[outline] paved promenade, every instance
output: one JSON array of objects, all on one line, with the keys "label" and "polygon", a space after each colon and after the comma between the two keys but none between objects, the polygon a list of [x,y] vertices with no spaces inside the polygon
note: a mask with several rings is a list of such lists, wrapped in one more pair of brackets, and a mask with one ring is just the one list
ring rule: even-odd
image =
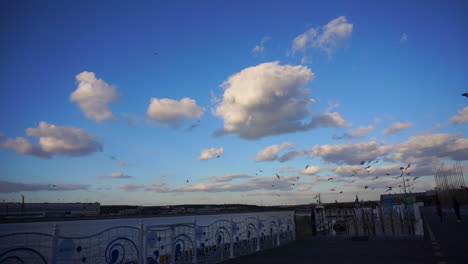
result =
[{"label": "paved promenade", "polygon": [[433,208],[422,208],[423,215],[426,220],[424,240],[373,240],[363,241],[341,240],[306,240],[298,241],[282,247],[227,261],[226,264],[284,263],[288,264],[315,263],[358,263],[362,264],[369,263],[434,263],[439,264],[468,263],[468,218],[465,214],[463,223],[458,223],[453,213],[449,211],[445,213],[444,220],[441,224]]}]

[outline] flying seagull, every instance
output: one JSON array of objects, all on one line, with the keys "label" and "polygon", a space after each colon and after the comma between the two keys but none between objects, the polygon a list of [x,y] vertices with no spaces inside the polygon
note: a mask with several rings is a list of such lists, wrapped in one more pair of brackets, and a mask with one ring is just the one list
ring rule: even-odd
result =
[{"label": "flying seagull", "polygon": [[332,177],[331,177],[326,180],[329,181],[334,178]]},{"label": "flying seagull", "polygon": [[280,176],[276,173],[275,173],[277,178],[280,179]]},{"label": "flying seagull", "polygon": [[463,95],[461,96],[468,97],[468,93],[464,93],[460,95]]},{"label": "flying seagull", "polygon": [[309,165],[306,165],[305,169],[306,169],[311,165],[307,164]]}]

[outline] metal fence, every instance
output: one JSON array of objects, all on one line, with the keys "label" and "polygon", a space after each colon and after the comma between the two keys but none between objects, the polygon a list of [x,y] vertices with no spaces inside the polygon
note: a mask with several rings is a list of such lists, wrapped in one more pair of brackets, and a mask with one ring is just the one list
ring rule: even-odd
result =
[{"label": "metal fence", "polygon": [[60,229],[56,225],[52,234],[32,233],[16,233],[0,236],[0,264],[13,263],[32,263],[43,264],[50,263],[54,264],[85,263],[124,263],[128,264],[137,263],[159,264],[200,263],[218,263],[228,259],[279,246],[295,240],[294,225],[292,215],[279,217],[271,216],[267,218],[249,217],[237,222],[232,219],[220,220],[205,226],[199,225],[195,222],[170,225],[145,225],[141,222],[139,226],[120,226],[107,229],[91,236],[81,237],[69,237],[60,235]]},{"label": "metal fence", "polygon": [[423,234],[422,222],[418,205],[395,205],[390,207],[358,208],[331,208],[312,211],[315,215],[311,217],[310,224],[302,220],[304,227],[300,227],[298,222],[296,225],[297,230],[303,229],[316,238],[367,238],[371,237],[376,238],[404,238],[402,237],[422,238]]},{"label": "metal fence", "polygon": [[458,161],[454,164],[450,165],[446,165],[443,162],[437,170],[435,176],[435,180],[437,188],[437,193],[441,206],[448,208],[453,206],[453,200],[456,199],[458,203],[463,204],[468,204],[468,196],[467,187],[465,184],[462,165],[460,161]]}]

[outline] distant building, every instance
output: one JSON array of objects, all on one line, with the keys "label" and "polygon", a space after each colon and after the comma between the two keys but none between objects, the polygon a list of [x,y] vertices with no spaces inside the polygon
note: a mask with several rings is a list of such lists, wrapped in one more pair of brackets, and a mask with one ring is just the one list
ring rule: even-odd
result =
[{"label": "distant building", "polygon": [[0,203],[0,216],[40,216],[47,217],[70,216],[91,216],[100,214],[100,203]]},{"label": "distant building", "polygon": [[415,197],[415,202],[419,202],[430,203],[432,198],[432,197],[437,194],[432,192],[427,191],[429,192],[418,192],[412,193],[388,194],[384,194],[380,195],[380,203],[384,203],[391,200],[392,204],[399,204],[404,203],[407,198],[411,197]]}]

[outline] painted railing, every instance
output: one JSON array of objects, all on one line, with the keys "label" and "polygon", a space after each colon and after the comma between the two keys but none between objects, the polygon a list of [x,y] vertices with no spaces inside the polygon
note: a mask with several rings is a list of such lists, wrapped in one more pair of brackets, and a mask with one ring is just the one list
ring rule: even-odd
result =
[{"label": "painted railing", "polygon": [[0,236],[0,264],[13,263],[63,264],[76,263],[141,263],[156,264],[203,263],[218,263],[225,260],[286,244],[295,239],[295,228],[292,214],[279,217],[273,216],[262,219],[258,217],[249,217],[237,222],[232,219],[219,220],[207,225],[197,225],[195,217],[193,222],[170,225],[146,225],[142,222],[137,226],[120,226],[109,228],[91,236],[60,236],[60,228],[56,224],[52,234],[34,233],[14,233]]}]

